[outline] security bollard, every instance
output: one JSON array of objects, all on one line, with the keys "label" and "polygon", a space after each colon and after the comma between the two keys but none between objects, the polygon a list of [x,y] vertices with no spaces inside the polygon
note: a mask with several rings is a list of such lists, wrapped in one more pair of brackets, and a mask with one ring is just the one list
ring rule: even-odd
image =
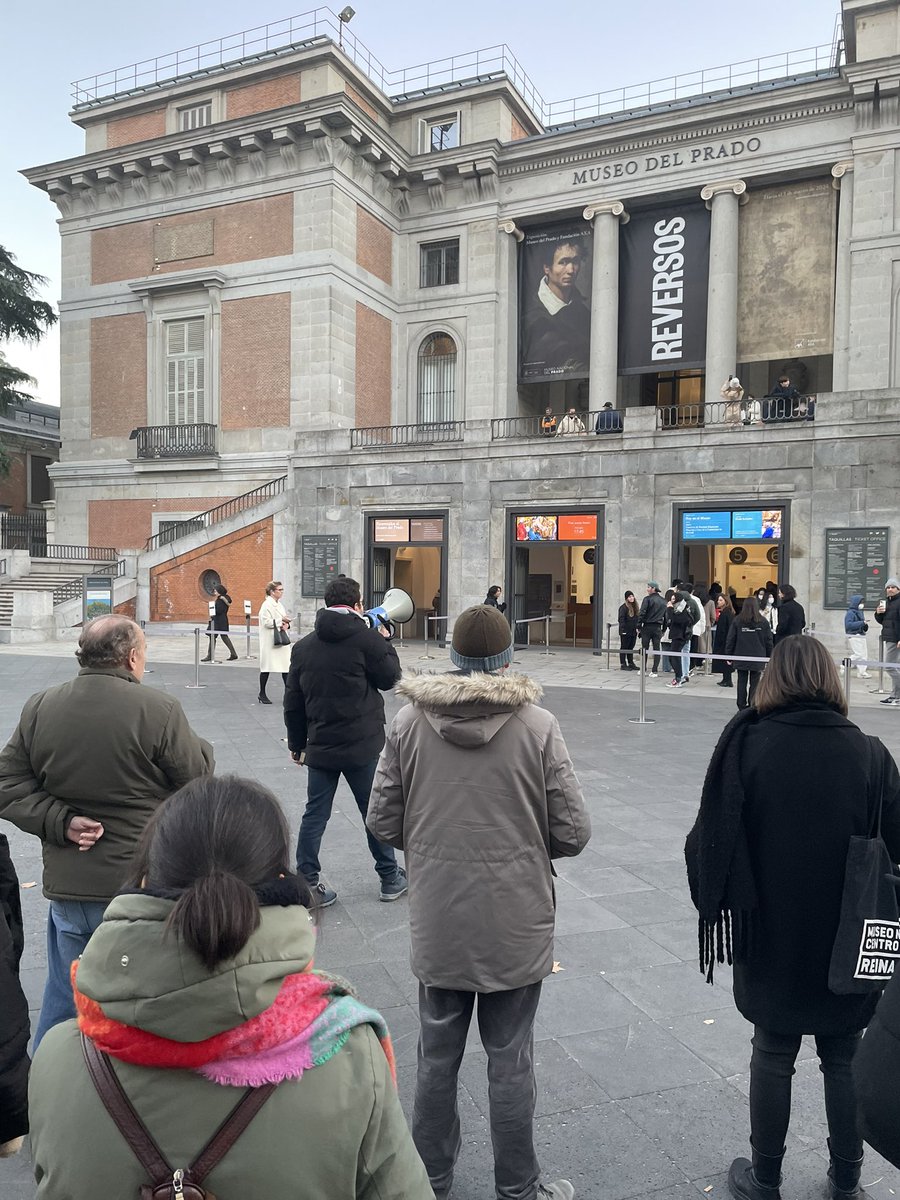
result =
[{"label": "security bollard", "polygon": [[852,658],[846,657],[842,660],[843,672],[843,679],[846,702],[849,709],[851,698],[851,678]]},{"label": "security bollard", "polygon": [[630,718],[628,723],[636,723],[640,724],[655,723],[655,721],[646,717],[645,701],[646,695],[646,684],[648,657],[648,647],[642,647],[640,654],[641,667],[639,685],[639,716],[636,718]]},{"label": "security bollard", "polygon": [[206,685],[200,683],[200,647],[201,631],[198,626],[194,631],[195,647],[195,682],[185,686],[192,690],[205,688]]}]

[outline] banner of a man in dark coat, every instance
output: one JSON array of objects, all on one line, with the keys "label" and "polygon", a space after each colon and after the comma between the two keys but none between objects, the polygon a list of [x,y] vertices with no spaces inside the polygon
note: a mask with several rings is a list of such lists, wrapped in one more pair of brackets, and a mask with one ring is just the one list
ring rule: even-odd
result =
[{"label": "banner of a man in dark coat", "polygon": [[592,233],[590,224],[580,219],[527,230],[519,248],[519,379],[524,382],[587,377],[589,372]]}]

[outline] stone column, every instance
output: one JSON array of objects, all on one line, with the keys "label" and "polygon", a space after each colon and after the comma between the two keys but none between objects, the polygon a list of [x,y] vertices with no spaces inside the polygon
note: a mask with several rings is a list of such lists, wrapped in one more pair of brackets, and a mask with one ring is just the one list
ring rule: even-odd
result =
[{"label": "stone column", "polygon": [[619,276],[619,226],[630,219],[621,200],[608,200],[589,205],[583,212],[584,220],[593,221],[593,255],[590,364],[590,409],[599,410],[607,401],[617,407]]},{"label": "stone column", "polygon": [[497,381],[498,401],[495,411],[496,417],[512,417],[519,413],[518,384],[518,345],[517,330],[518,312],[518,292],[517,279],[518,261],[517,248],[525,236],[514,220],[508,219],[498,223],[498,231],[509,236],[502,240],[498,263],[499,296],[498,323],[498,333],[505,344],[505,357],[501,357],[498,364]]},{"label": "stone column", "polygon": [[720,386],[736,370],[737,340],[738,266],[738,210],[746,191],[746,181],[733,179],[705,185],[700,194],[711,214],[706,347],[706,400],[718,399]]},{"label": "stone column", "polygon": [[833,376],[832,391],[837,392],[848,390],[850,373],[849,362],[851,263],[850,241],[852,233],[852,214],[854,194],[853,160],[842,160],[832,167],[833,185],[840,194],[837,239],[834,306],[833,351]]}]

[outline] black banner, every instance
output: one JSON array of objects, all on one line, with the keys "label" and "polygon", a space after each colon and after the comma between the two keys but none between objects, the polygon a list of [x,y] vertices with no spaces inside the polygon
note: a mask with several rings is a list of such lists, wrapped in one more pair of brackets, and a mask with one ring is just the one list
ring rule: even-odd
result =
[{"label": "black banner", "polygon": [[710,224],[710,214],[703,204],[675,205],[634,214],[620,232],[619,372],[628,374],[672,371],[705,366]]},{"label": "black banner", "polygon": [[581,218],[527,230],[519,248],[519,378],[521,382],[586,378],[589,372],[592,226]]}]

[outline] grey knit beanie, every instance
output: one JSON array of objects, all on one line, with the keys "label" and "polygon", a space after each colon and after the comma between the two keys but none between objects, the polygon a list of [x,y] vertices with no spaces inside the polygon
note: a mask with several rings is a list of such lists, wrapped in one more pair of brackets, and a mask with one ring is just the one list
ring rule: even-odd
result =
[{"label": "grey knit beanie", "polygon": [[513,652],[511,629],[504,615],[495,606],[479,605],[467,609],[457,617],[453,627],[450,655],[451,661],[458,667],[464,670],[483,672],[495,671],[512,662]]},{"label": "grey knit beanie", "polygon": [[885,588],[890,587],[900,589],[900,581],[896,577],[892,577],[887,580],[885,584]]}]

